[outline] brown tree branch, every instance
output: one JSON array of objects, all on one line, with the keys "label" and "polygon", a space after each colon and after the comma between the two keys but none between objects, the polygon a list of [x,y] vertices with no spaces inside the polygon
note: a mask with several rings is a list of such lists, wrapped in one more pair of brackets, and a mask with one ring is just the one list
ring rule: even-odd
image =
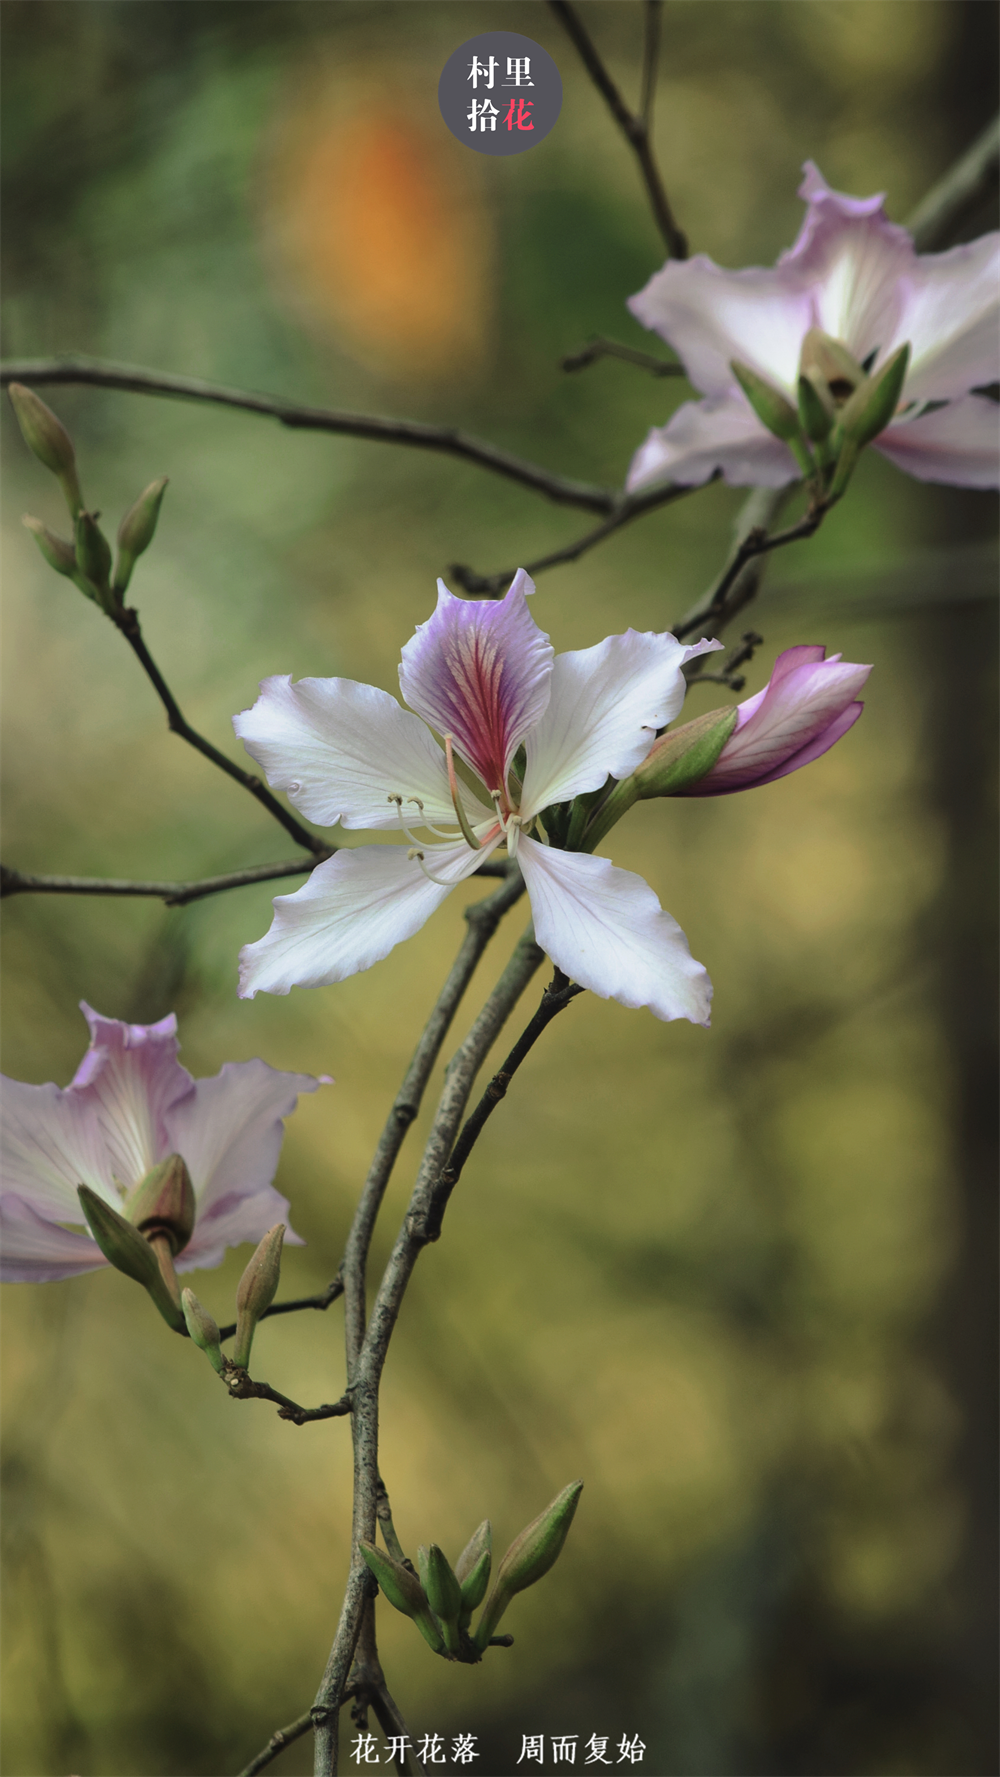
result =
[{"label": "brown tree branch", "polygon": [[[169,906],[185,905],[198,899],[234,888],[309,873],[322,859],[318,857],[312,859],[295,859],[269,865],[260,865],[213,877],[186,882],[140,881],[26,873],[0,864],[0,898],[20,893],[37,893],[83,895],[136,896],[162,899]],[[333,855],[334,848],[329,848],[326,855]]]},{"label": "brown tree branch", "polygon": [[313,1726],[312,1711],[307,1711],[293,1722],[275,1732],[265,1747],[239,1772],[239,1777],[254,1777],[268,1765],[288,1746],[308,1732]]},{"label": "brown tree branch", "polygon": [[549,4],[577,49],[588,72],[637,158],[653,213],[670,257],[684,260],[688,255],[688,244],[673,215],[653,152],[650,137],[652,98],[658,42],[658,8],[654,2],[647,5],[643,76],[643,113],[633,113],[622,98],[578,13],[568,0],[549,0]]},{"label": "brown tree branch", "polygon": [[683,366],[677,360],[664,360],[654,355],[628,346],[602,335],[591,337],[584,347],[562,359],[560,367],[563,371],[572,373],[586,368],[603,357],[611,357],[628,363],[657,377],[682,377],[686,374]]},{"label": "brown tree branch", "polygon": [[564,477],[455,428],[312,407],[208,383],[198,379],[148,371],[137,367],[73,356],[58,358],[10,361],[0,364],[0,387],[17,380],[31,386],[78,384],[213,403],[272,418],[291,429],[320,431],[429,450],[463,459],[514,481],[555,502],[599,512],[612,511],[621,496],[614,490]]}]

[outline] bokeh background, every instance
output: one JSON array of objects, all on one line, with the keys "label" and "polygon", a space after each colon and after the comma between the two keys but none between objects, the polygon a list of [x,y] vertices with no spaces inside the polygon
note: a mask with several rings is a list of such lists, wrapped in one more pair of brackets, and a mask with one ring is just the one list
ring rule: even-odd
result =
[{"label": "bokeh background", "polygon": [[[414,1733],[479,1734],[479,1773],[509,1775],[529,1734],[642,1739],[646,1773],[995,1773],[992,996],[995,505],[991,497],[919,485],[871,455],[820,536],[775,558],[753,622],[766,635],[749,684],[757,690],[781,647],[814,639],[875,666],[864,720],[821,765],[747,797],[640,808],[614,835],[613,856],[653,882],[716,981],[712,1033],[584,997],[551,1029],[490,1126],[410,1290],[385,1376],[382,1463],[405,1547],[436,1539],[453,1557],[487,1514],[501,1547],[571,1477],[587,1484],[561,1565],[508,1614],[516,1645],[473,1670],[436,1661],[401,1616],[379,1612],[386,1674]],[[5,352],[12,357],[79,351],[313,402],[457,423],[566,473],[618,483],[638,442],[688,391],[613,362],[567,377],[557,361],[596,331],[646,345],[623,305],[664,257],[631,158],[545,5],[5,0]],[[128,1280],[108,1274],[4,1293],[5,1772],[13,1776],[232,1773],[312,1699],[338,1616],[348,1548],[350,1463],[344,1422],[293,1429],[261,1403],[234,1404]],[[432,608],[434,576],[457,558],[488,571],[568,542],[589,521],[464,464],[177,402],[68,387],[46,393],[76,439],[86,494],[111,523],[154,475],[171,475],[157,540],[131,585],[149,644],[192,723],[238,756],[229,725],[266,673],[342,674],[393,688],[400,645]],[[21,896],[6,903],[4,1071],[23,1080],[68,1082],[86,1043],[78,1000],[130,1021],[179,1012],[184,1062],[198,1075],[247,1056],[338,1078],[291,1119],[278,1178],[308,1245],[287,1255],[285,1293],[303,1293],[332,1277],[380,1122],[462,930],[460,896],[412,943],[342,987],[238,1003],[235,952],[267,928],[271,891],[262,886],[190,905]],[[667,0],[656,134],[669,193],[694,246],[729,264],[770,263],[799,227],[798,169],[808,155],[841,190],[883,190],[901,220],[993,111],[996,8],[977,0]],[[250,798],[166,732],[160,706],[114,628],[40,561],[20,514],[61,520],[56,487],[23,447],[5,403],[5,857],[24,870],[185,879],[291,855],[286,838]],[[628,528],[580,562],[542,576],[534,613],[560,648],[586,646],[619,627],[665,628],[716,572],[741,495],[716,486]],[[534,37],[557,59],[566,90],[560,124],[536,152],[501,161],[469,154],[439,121],[436,78],[456,45],[493,24]],[[331,1399],[343,1386],[340,1309],[267,1324],[254,1355],[261,1374],[299,1400]],[[585,18],[627,94],[638,94],[642,12],[632,4],[586,4]],[[375,1243],[384,1258],[409,1190],[426,1116],[408,1140]],[[483,966],[455,1028],[462,1035],[521,927],[516,915]],[[225,1320],[246,1250],[195,1285]],[[276,1773],[311,1769],[308,1739],[281,1755]],[[693,712],[726,697],[703,686]]]}]

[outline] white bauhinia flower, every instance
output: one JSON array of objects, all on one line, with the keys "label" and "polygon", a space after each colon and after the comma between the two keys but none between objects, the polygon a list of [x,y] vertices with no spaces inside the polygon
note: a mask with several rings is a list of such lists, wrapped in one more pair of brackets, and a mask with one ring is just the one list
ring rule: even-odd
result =
[{"label": "white bauhinia flower", "polygon": [[883,193],[862,200],[833,191],[810,161],[799,193],[808,207],[798,239],[773,268],[724,269],[704,255],[667,263],[628,304],[634,315],[675,349],[692,384],[706,399],[682,405],[665,426],[653,428],[633,459],[626,486],[633,491],[663,480],[698,486],[720,471],[730,485],[781,487],[802,474],[787,444],[770,432],[756,415],[731,367],[735,359],[796,404],[799,374],[823,370],[823,340],[840,349],[847,373],[843,388],[826,378],[832,407],[849,398],[855,369],[876,373],[903,344],[911,349],[898,409],[873,445],[900,468],[921,479],[972,487],[995,487],[1000,479],[1000,431],[997,404],[979,391],[998,381],[999,357],[1000,234],[995,232],[942,253],[918,256],[910,233],[886,219]]},{"label": "white bauhinia flower", "polygon": [[[626,632],[585,650],[557,655],[527,610],[534,583],[521,569],[502,602],[457,599],[440,580],[437,609],[403,649],[399,681],[410,712],[385,691],[344,679],[267,678],[253,707],[234,718],[234,728],[271,783],[316,824],[399,831],[406,843],[344,849],[316,867],[298,893],[275,898],[272,929],[241,952],[240,996],[334,983],[374,964],[420,928],[445,897],[504,844],[519,864],[530,897],[537,941],[563,973],[598,995],[632,1007],[648,1006],[659,1018],[708,1023],[711,987],[704,967],[693,959],[683,933],[642,878],[595,856],[546,844],[536,823],[545,810],[630,775],[684,702],[683,663],[722,644],[705,640],[688,647],[669,634]],[[455,757],[474,773],[481,787],[474,792],[455,775]],[[523,776],[512,768],[523,746]]]}]

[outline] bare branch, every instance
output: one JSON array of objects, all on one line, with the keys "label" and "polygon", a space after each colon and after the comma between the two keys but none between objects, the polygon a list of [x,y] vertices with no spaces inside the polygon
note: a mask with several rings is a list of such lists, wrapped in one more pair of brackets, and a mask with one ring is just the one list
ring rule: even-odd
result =
[{"label": "bare branch", "polygon": [[0,387],[17,380],[32,386],[78,384],[213,403],[280,420],[285,427],[345,435],[428,450],[463,459],[512,480],[558,503],[600,512],[613,510],[619,498],[617,491],[563,477],[456,428],[306,406],[213,384],[197,379],[147,371],[142,368],[72,356],[62,358],[10,361],[0,365]]},{"label": "bare branch", "polygon": [[[162,899],[169,906],[185,905],[198,899],[234,888],[308,873],[323,859],[318,856],[312,860],[293,859],[269,865],[259,865],[226,874],[189,882],[137,881],[122,879],[31,874],[0,864],[0,898],[20,893],[84,895],[136,896]],[[328,848],[326,855],[331,856],[336,848]]]},{"label": "bare branch", "polygon": [[[643,514],[698,491],[695,487],[665,484],[657,488],[632,496],[624,496],[616,514],[572,543],[526,565],[526,571],[533,575],[548,568],[577,560],[592,547]],[[513,570],[504,570],[485,575],[464,564],[453,563],[448,566],[451,575],[469,594],[493,597],[501,595],[510,584]],[[719,478],[715,473],[702,485],[706,486]]]},{"label": "bare branch", "polygon": [[908,219],[906,225],[912,234],[919,250],[925,252],[949,246],[966,218],[971,217],[996,189],[1000,175],[1000,115],[985,129],[967,151],[930,190]]},{"label": "bare branch", "polygon": [[302,1407],[264,1382],[251,1379],[246,1370],[236,1365],[229,1358],[224,1358],[223,1380],[231,1397],[238,1400],[251,1399],[262,1399],[278,1405],[280,1417],[299,1425],[317,1420],[348,1416],[353,1405],[348,1391],[337,1402],[310,1409]]},{"label": "bare branch", "polygon": [[591,338],[585,346],[578,351],[563,358],[559,367],[566,372],[575,372],[588,367],[601,358],[609,357],[626,362],[657,377],[685,376],[684,367],[677,361],[668,361],[628,346],[604,336],[598,335]]},{"label": "bare branch", "polygon": [[308,1732],[313,1726],[312,1712],[308,1711],[287,1726],[276,1731],[265,1746],[239,1774],[239,1777],[254,1777],[268,1765],[288,1746]]},{"label": "bare branch", "polygon": [[[623,100],[580,17],[568,0],[549,0],[550,5],[577,49],[591,78],[607,104],[615,120],[637,157],[652,210],[670,256],[676,259],[685,259],[688,255],[688,244],[673,215],[652,150],[647,119],[632,112]],[[658,46],[658,20],[654,29],[650,21],[654,8],[650,7],[647,17],[643,82],[644,98],[654,79],[656,50]]]}]

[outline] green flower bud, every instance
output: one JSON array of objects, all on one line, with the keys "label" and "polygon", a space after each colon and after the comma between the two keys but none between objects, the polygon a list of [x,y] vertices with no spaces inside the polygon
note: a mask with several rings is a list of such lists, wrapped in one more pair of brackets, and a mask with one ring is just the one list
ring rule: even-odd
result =
[{"label": "green flower bud", "polygon": [[798,406],[802,428],[813,443],[823,443],[830,434],[833,424],[833,413],[824,401],[822,392],[808,376],[800,375],[798,382]]},{"label": "green flower bud", "polygon": [[224,1373],[224,1360],[221,1348],[218,1325],[189,1287],[181,1290],[181,1306],[189,1334],[193,1342],[206,1353],[213,1367],[220,1375]]},{"label": "green flower bud", "polygon": [[463,1593],[457,1578],[439,1546],[432,1543],[427,1552],[426,1572],[424,1588],[429,1604],[441,1622],[446,1646],[452,1652],[456,1652],[459,1646],[458,1623],[463,1607]]},{"label": "green flower bud", "polygon": [[129,1219],[149,1240],[156,1231],[165,1233],[174,1256],[188,1244],[194,1227],[196,1215],[195,1195],[186,1163],[179,1154],[173,1154],[150,1170],[126,1200],[125,1208]]},{"label": "green flower bud", "polygon": [[715,763],[736,726],[738,712],[735,707],[707,712],[679,728],[661,736],[633,775],[640,800],[677,794],[706,775]]},{"label": "green flower bud", "polygon": [[799,374],[810,382],[821,399],[825,398],[833,410],[840,409],[865,378],[864,371],[842,343],[815,327],[809,329],[804,337],[800,352]]},{"label": "green flower bud", "polygon": [[121,596],[127,588],[136,560],[148,547],[155,533],[160,507],[169,478],[163,477],[150,484],[138,498],[122,519],[117,536],[118,551],[113,584],[116,592]]},{"label": "green flower bud", "polygon": [[73,578],[77,575],[77,566],[74,548],[71,544],[54,534],[38,519],[25,515],[22,520],[23,525],[32,532],[41,553],[48,564],[59,574]]},{"label": "green flower bud", "polygon": [[359,1551],[389,1602],[398,1610],[412,1620],[435,1652],[444,1652],[444,1642],[423,1589],[417,1577],[401,1564],[369,1542],[359,1541]]},{"label": "green flower bud", "polygon": [[910,346],[905,344],[892,354],[876,375],[860,384],[841,411],[840,422],[845,442],[851,442],[860,451],[884,430],[897,411],[909,362]]},{"label": "green flower bud", "polygon": [[459,1620],[460,1629],[467,1629],[473,1611],[479,1606],[486,1594],[491,1566],[491,1523],[487,1519],[478,1527],[456,1563],[455,1574],[461,1586],[462,1598],[462,1609]]},{"label": "green flower bud", "polygon": [[82,510],[75,520],[75,555],[78,572],[94,587],[97,600],[108,615],[117,608],[118,602],[111,593],[109,578],[112,558],[110,546],[97,524],[95,515]]},{"label": "green flower bud", "polygon": [[96,1242],[111,1264],[142,1285],[150,1295],[162,1316],[176,1332],[184,1329],[183,1314],[162,1275],[157,1255],[152,1246],[127,1219],[119,1214],[89,1187],[82,1185],[77,1188],[82,1210]]},{"label": "green flower bud", "polygon": [[8,392],[25,442],[40,461],[58,478],[71,513],[74,518],[84,507],[77,477],[74,448],[68,434],[57,417],[35,393],[20,383],[11,383]]},{"label": "green flower bud", "polygon": [[750,367],[733,360],[730,367],[755,412],[769,431],[779,438],[788,442],[800,437],[799,415],[787,398]]},{"label": "green flower bud", "polygon": [[285,1224],[279,1222],[267,1232],[258,1245],[241,1278],[236,1297],[237,1317],[236,1339],[232,1361],[241,1368],[247,1368],[255,1329],[259,1318],[274,1299],[280,1278],[280,1263]]},{"label": "green flower bud", "polygon": [[574,1516],[583,1485],[581,1480],[568,1485],[532,1523],[525,1527],[508,1549],[499,1567],[495,1583],[476,1630],[475,1644],[481,1653],[487,1647],[512,1597],[536,1582],[551,1568],[561,1551]]}]

